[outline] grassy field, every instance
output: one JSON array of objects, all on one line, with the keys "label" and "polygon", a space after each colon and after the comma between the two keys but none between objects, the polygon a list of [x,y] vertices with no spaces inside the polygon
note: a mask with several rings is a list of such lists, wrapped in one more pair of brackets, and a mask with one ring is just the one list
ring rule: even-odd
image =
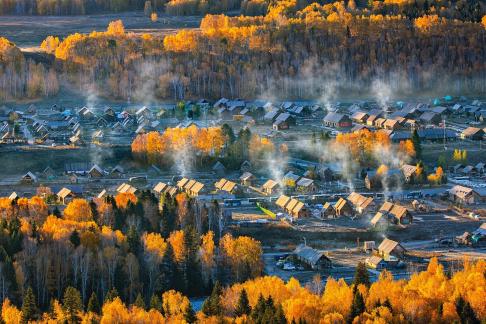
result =
[{"label": "grassy field", "polygon": [[196,16],[182,17],[160,15],[157,22],[151,22],[149,18],[144,16],[142,12],[129,12],[125,13],[96,15],[78,16],[4,16],[0,17],[0,35],[7,38],[15,43],[23,49],[28,50],[39,46],[43,39],[50,35],[57,36],[63,38],[68,35],[76,32],[83,33],[89,33],[94,30],[101,31],[105,30],[110,21],[121,19],[125,26],[126,31],[130,32],[139,33],[165,34],[172,33],[181,28],[198,28],[200,23],[201,17]]}]

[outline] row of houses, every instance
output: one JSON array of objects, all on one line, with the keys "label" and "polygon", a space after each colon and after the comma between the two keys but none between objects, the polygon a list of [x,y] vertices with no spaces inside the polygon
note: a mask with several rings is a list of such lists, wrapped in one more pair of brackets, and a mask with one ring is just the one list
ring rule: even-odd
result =
[{"label": "row of houses", "polygon": [[285,195],[281,195],[276,201],[275,204],[285,212],[291,216],[295,219],[306,217],[310,215],[309,211],[305,204],[297,199],[289,197]]}]

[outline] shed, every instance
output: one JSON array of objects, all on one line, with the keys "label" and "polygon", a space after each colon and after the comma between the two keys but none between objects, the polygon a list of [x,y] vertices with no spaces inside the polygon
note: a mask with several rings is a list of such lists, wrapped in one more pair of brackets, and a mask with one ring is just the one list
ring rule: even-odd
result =
[{"label": "shed", "polygon": [[245,186],[251,186],[253,183],[255,179],[255,177],[252,173],[248,172],[244,172],[240,177],[239,179],[241,184]]},{"label": "shed", "polygon": [[343,198],[340,198],[335,205],[335,209],[337,217],[338,216],[351,216],[353,213],[352,207],[351,206],[347,200]]},{"label": "shed", "polygon": [[398,258],[402,258],[404,255],[406,251],[406,249],[397,242],[389,239],[385,238],[379,246],[378,251],[381,257],[386,261],[390,260],[390,257],[393,256]]},{"label": "shed", "polygon": [[269,179],[263,184],[262,189],[263,192],[268,195],[274,194],[276,191],[280,189],[280,185],[275,181],[271,179]]},{"label": "shed", "polygon": [[64,187],[57,193],[57,198],[58,196],[59,201],[65,204],[72,200],[74,197],[75,196],[73,192],[69,189]]},{"label": "shed", "polygon": [[332,263],[330,259],[322,252],[305,245],[301,244],[295,249],[293,253],[297,258],[300,261],[306,264],[314,270],[320,270],[332,267]]},{"label": "shed", "polygon": [[328,202],[326,202],[323,206],[320,214],[322,219],[336,218],[336,212],[334,206]]},{"label": "shed", "polygon": [[29,172],[22,176],[20,182],[25,184],[29,184],[36,183],[38,179],[37,180],[37,176],[33,174],[33,173],[29,171]]}]

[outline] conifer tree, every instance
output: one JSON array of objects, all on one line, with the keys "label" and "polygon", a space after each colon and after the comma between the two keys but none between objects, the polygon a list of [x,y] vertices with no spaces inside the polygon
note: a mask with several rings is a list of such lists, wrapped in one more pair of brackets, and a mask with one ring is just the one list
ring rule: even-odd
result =
[{"label": "conifer tree", "polygon": [[33,320],[36,318],[37,312],[37,307],[35,297],[34,295],[31,287],[28,287],[24,295],[23,300],[21,311],[22,311],[22,315],[21,319],[23,323],[27,323],[28,321]]},{"label": "conifer tree", "polygon": [[196,314],[193,308],[191,303],[190,302],[184,313],[184,318],[186,322],[190,324],[192,323],[196,323],[197,319]]},{"label": "conifer tree", "polygon": [[105,297],[105,303],[113,301],[115,298],[119,296],[118,292],[116,288],[113,288],[109,291],[108,291]]},{"label": "conifer tree", "polygon": [[248,296],[246,290],[243,288],[240,293],[238,301],[235,312],[236,316],[249,315],[251,312],[251,307],[249,304]]},{"label": "conifer tree", "polygon": [[220,300],[222,292],[222,288],[219,282],[220,281],[216,281],[211,294],[204,302],[202,307],[202,311],[205,315],[209,316],[216,315],[220,315],[222,311],[221,304],[221,300]]},{"label": "conifer tree", "polygon": [[369,287],[371,283],[369,278],[369,274],[365,264],[363,262],[359,262],[356,269],[353,283],[356,287],[360,284],[362,284],[368,287]]},{"label": "conifer tree", "polygon": [[83,308],[83,304],[81,298],[81,293],[75,288],[70,286],[65,289],[63,300],[63,308],[66,314],[67,314],[68,322],[73,323],[78,322],[78,316],[79,312],[82,312]]},{"label": "conifer tree", "polygon": [[88,301],[87,310],[88,312],[92,312],[98,314],[100,313],[100,307],[97,295],[95,292],[92,292],[92,293]]},{"label": "conifer tree", "polygon": [[139,293],[136,298],[134,304],[136,306],[142,309],[145,309],[146,305],[145,306],[145,302],[141,294]]},{"label": "conifer tree", "polygon": [[161,311],[162,309],[162,304],[161,300],[158,296],[154,294],[151,298],[150,301],[150,309],[155,309],[153,310]]}]

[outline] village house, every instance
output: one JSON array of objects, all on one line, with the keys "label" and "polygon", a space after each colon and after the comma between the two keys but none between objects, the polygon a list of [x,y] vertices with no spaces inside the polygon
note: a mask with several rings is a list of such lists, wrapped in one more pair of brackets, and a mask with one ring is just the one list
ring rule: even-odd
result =
[{"label": "village house", "polygon": [[378,190],[382,188],[385,182],[388,186],[395,186],[403,181],[403,176],[401,170],[395,169],[388,169],[385,173],[381,174],[374,170],[367,172],[365,179],[365,187],[370,190]]},{"label": "village house", "polygon": [[340,198],[336,203],[334,207],[335,211],[337,216],[352,216],[353,212],[352,206],[350,204],[346,199],[342,198]]},{"label": "village house", "polygon": [[353,205],[354,209],[358,214],[362,215],[366,214],[371,213],[375,210],[375,206],[374,199],[370,197],[366,197],[358,193],[354,192],[352,192],[347,198],[348,201]]},{"label": "village house", "polygon": [[278,199],[276,200],[275,204],[282,209],[285,210],[286,205],[290,202],[291,198],[285,195],[280,195]]},{"label": "village house", "polygon": [[367,113],[360,111],[356,111],[358,112],[353,113],[351,117],[351,119],[353,122],[361,124],[365,123],[369,116]]},{"label": "village house", "polygon": [[280,187],[279,183],[271,179],[269,179],[263,184],[262,188],[262,192],[263,192],[268,195],[269,195],[276,193],[279,189],[280,191]]},{"label": "village house", "polygon": [[299,201],[296,199],[291,199],[287,205],[286,208],[288,213],[295,219],[297,219],[307,217],[311,214],[310,213],[303,202]]},{"label": "village house", "polygon": [[401,169],[403,173],[404,178],[404,182],[408,184],[413,183],[415,182],[417,174],[417,166],[407,164],[403,164],[405,165],[402,165]]},{"label": "village house", "polygon": [[449,188],[448,194],[449,192],[449,200],[456,203],[463,205],[467,205],[476,203],[480,202],[481,198],[477,192],[474,189],[467,187],[459,185],[455,185],[455,186],[450,189]]},{"label": "village house", "polygon": [[188,187],[186,192],[189,196],[196,197],[204,193],[204,184],[196,181],[193,186]]},{"label": "village house", "polygon": [[336,128],[343,128],[352,127],[352,122],[348,115],[338,113],[334,112],[330,112],[324,117],[323,122],[324,126]]},{"label": "village house", "polygon": [[136,194],[138,190],[138,189],[126,183],[123,183],[117,187],[116,191],[119,193],[127,193]]},{"label": "village house", "polygon": [[403,258],[406,252],[406,249],[397,242],[389,239],[385,238],[379,246],[378,248],[378,252],[381,257],[386,261],[393,261],[393,257],[399,259]]},{"label": "village house", "polygon": [[33,174],[33,173],[29,171],[24,175],[21,178],[20,182],[23,184],[32,184],[37,182],[38,180],[37,176]]},{"label": "village house", "polygon": [[386,119],[384,123],[383,124],[383,128],[389,130],[395,130],[401,128],[401,126],[398,120],[394,119]]},{"label": "village house", "polygon": [[244,186],[251,186],[253,185],[256,178],[255,177],[252,173],[248,172],[245,172],[240,176],[239,181],[240,179],[240,184]]},{"label": "village house", "polygon": [[321,251],[316,250],[310,247],[303,244],[299,244],[293,252],[293,255],[301,262],[305,264],[309,267],[314,270],[320,270],[327,269],[332,267],[332,263],[330,259]]},{"label": "village house", "polygon": [[418,119],[420,122],[426,125],[438,125],[442,122],[442,118],[441,115],[436,113],[432,111],[428,111],[421,114]]},{"label": "village house", "polygon": [[371,268],[377,270],[382,270],[386,268],[386,262],[380,257],[375,255],[370,257],[365,260],[365,263],[368,268]]},{"label": "village house", "polygon": [[90,170],[88,172],[88,176],[91,178],[99,178],[104,176],[105,175],[105,171],[100,167],[96,164],[94,164]]},{"label": "village house", "polygon": [[296,188],[299,192],[308,193],[313,193],[317,191],[317,187],[314,182],[314,180],[303,177],[296,182]]},{"label": "village house", "polygon": [[216,189],[220,191],[224,191],[230,194],[235,194],[239,189],[236,183],[232,181],[223,178],[216,182],[215,185]]},{"label": "village house", "polygon": [[379,209],[379,210],[375,215],[370,221],[372,226],[378,228],[386,228],[389,224],[398,225],[405,225],[413,223],[413,218],[411,214],[406,207],[396,204],[389,202],[385,202]]},{"label": "village house", "polygon": [[479,140],[483,140],[485,133],[483,129],[474,127],[468,127],[460,134],[461,139]]},{"label": "village house", "polygon": [[220,161],[218,161],[213,165],[212,170],[212,171],[219,175],[225,174],[226,168]]},{"label": "village house", "polygon": [[327,219],[336,218],[336,212],[334,206],[328,202],[326,202],[323,206],[320,213],[320,217],[323,219]]},{"label": "village house", "polygon": [[123,167],[116,165],[110,172],[110,176],[115,178],[119,178],[125,173]]},{"label": "village house", "polygon": [[56,194],[58,198],[58,199],[62,204],[66,204],[70,202],[75,196],[75,194],[71,191],[73,190],[64,187]]},{"label": "village house", "polygon": [[153,192],[160,196],[162,196],[169,187],[168,184],[162,182],[158,182],[154,188],[153,187]]},{"label": "village house", "polygon": [[189,181],[189,179],[184,177],[184,178],[181,179],[177,182],[176,187],[177,187],[179,191],[184,191],[184,188]]}]

